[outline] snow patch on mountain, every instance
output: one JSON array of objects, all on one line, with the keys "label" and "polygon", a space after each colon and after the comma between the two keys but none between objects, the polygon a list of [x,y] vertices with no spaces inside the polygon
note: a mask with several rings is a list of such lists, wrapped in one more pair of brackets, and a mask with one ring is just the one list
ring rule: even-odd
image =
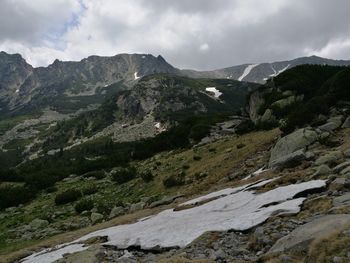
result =
[{"label": "snow patch on mountain", "polygon": [[245,68],[243,74],[237,79],[240,81],[242,81],[245,77],[249,75],[253,68],[254,68],[260,64],[251,64],[249,65]]},{"label": "snow patch on mountain", "polygon": [[219,98],[222,94],[222,92],[221,92],[217,89],[215,88],[217,87],[208,87],[205,89],[208,93],[209,92],[213,93],[215,98]]},{"label": "snow patch on mountain", "polygon": [[271,77],[275,77],[277,76],[288,69],[290,66],[290,64],[287,65],[287,66],[278,71],[275,70],[272,64],[271,67],[274,72],[275,73],[268,75]]},{"label": "snow patch on mountain", "polygon": [[134,75],[134,79],[137,80],[141,77],[138,76],[138,72],[135,72]]}]

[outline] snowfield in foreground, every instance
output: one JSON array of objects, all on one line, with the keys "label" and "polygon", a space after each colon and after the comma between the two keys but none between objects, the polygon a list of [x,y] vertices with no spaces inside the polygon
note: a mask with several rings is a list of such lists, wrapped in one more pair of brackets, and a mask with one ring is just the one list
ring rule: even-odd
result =
[{"label": "snowfield in foreground", "polygon": [[229,188],[195,199],[183,204],[193,204],[199,201],[206,203],[187,209],[179,211],[173,211],[173,209],[169,209],[146,219],[132,224],[120,225],[108,228],[91,233],[73,242],[61,245],[54,249],[46,250],[32,255],[26,258],[21,262],[30,263],[49,263],[61,258],[63,254],[77,252],[88,248],[88,246],[83,247],[80,243],[92,237],[103,236],[108,236],[108,241],[104,244],[117,246],[119,248],[127,248],[131,246],[139,246],[143,249],[151,249],[158,246],[163,248],[176,247],[183,247],[189,244],[204,233],[208,231],[224,231],[232,229],[239,231],[243,231],[256,226],[262,223],[272,215],[281,214],[298,213],[305,198],[297,198],[293,199],[297,194],[305,191],[324,187],[327,183],[323,180],[315,180],[307,182],[280,187],[261,194],[256,194],[253,189],[260,187],[272,180],[267,180],[235,188]]}]

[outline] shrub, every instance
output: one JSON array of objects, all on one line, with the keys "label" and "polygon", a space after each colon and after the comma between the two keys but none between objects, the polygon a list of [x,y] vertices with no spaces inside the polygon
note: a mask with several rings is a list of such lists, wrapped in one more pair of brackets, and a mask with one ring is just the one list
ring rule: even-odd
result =
[{"label": "shrub", "polygon": [[187,170],[191,167],[187,164],[185,164],[181,167],[185,170]]},{"label": "shrub", "polygon": [[25,177],[25,181],[27,185],[37,189],[39,190],[47,188],[53,186],[59,179],[56,175],[48,174],[47,174],[43,172],[38,172],[36,173],[30,174],[26,176]]},{"label": "shrub", "polygon": [[70,189],[60,193],[58,193],[55,198],[55,204],[58,205],[66,204],[72,202],[76,201],[77,200],[82,196],[81,191],[74,189]]},{"label": "shrub", "polygon": [[53,186],[49,187],[45,189],[46,193],[53,193],[57,191],[57,187]]},{"label": "shrub", "polygon": [[211,129],[211,126],[206,124],[197,124],[192,127],[189,136],[190,138],[196,141],[198,141],[200,140],[207,135],[208,135]]},{"label": "shrub", "polygon": [[29,201],[35,196],[35,192],[31,189],[30,188],[25,186],[20,186],[6,185],[0,187],[0,209],[2,209],[13,206],[17,206],[17,205],[25,203]]},{"label": "shrub", "polygon": [[144,182],[148,182],[152,181],[154,177],[152,173],[153,172],[147,171],[143,172],[140,174],[140,175]]},{"label": "shrub", "polygon": [[80,214],[81,213],[84,211],[90,211],[92,208],[93,210],[94,204],[92,200],[88,198],[85,198],[77,202],[77,204],[75,206],[75,211]]},{"label": "shrub", "polygon": [[202,157],[197,155],[194,155],[193,158],[193,160],[198,161],[202,159]]},{"label": "shrub", "polygon": [[101,171],[94,171],[88,172],[82,175],[84,178],[88,178],[92,177],[98,180],[102,179],[106,177],[105,173],[102,169]]},{"label": "shrub", "polygon": [[177,175],[172,175],[168,177],[163,180],[163,185],[167,188],[173,187],[176,186],[184,185],[185,181],[185,177],[184,179],[185,174],[183,173],[181,173]]},{"label": "shrub", "polygon": [[98,192],[98,188],[95,184],[91,184],[87,186],[84,187],[84,189],[83,187],[81,191],[83,195],[91,195],[97,192]]},{"label": "shrub", "polygon": [[119,168],[114,168],[111,173],[112,177],[112,179],[116,182],[120,184],[125,183],[135,178],[137,174],[136,170],[134,167],[130,167],[126,168],[118,167]]}]

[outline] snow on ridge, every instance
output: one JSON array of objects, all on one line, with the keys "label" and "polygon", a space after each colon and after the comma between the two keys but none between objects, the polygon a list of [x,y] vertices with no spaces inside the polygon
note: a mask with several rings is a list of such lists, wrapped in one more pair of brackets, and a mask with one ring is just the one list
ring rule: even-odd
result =
[{"label": "snow on ridge", "polygon": [[290,66],[290,64],[289,64],[285,67],[278,71],[276,71],[272,65],[271,63],[271,67],[274,72],[275,73],[268,75],[271,77],[275,77],[277,76],[288,69]]},{"label": "snow on ridge", "polygon": [[260,181],[260,182],[239,187],[226,189],[210,194],[219,197],[202,205],[187,209],[178,211],[171,209],[165,210],[156,215],[131,224],[120,225],[93,232],[70,243],[60,245],[57,250],[47,250],[32,255],[24,259],[23,263],[50,263],[62,257],[63,254],[77,252],[88,248],[88,246],[84,247],[79,243],[93,237],[102,236],[108,236],[108,240],[104,245],[109,245],[116,246],[121,249],[126,249],[131,246],[138,245],[143,249],[150,249],[157,246],[164,247],[183,247],[187,245],[207,231],[226,231],[232,229],[238,231],[244,231],[260,224],[274,214],[298,213],[305,198],[300,198],[292,199],[296,194],[308,190],[324,187],[327,183],[323,180],[315,180],[307,182],[280,187],[264,193],[257,194],[249,188],[263,185],[270,180]]},{"label": "snow on ridge", "polygon": [[134,75],[134,80],[136,80],[140,78],[138,75],[138,72],[135,72]]},{"label": "snow on ridge", "polygon": [[214,97],[217,98],[218,98],[224,93],[220,92],[217,88],[216,90],[216,87],[207,87],[205,90],[209,92],[210,92],[214,93]]},{"label": "snow on ridge", "polygon": [[245,77],[249,75],[249,74],[252,70],[254,68],[260,64],[251,64],[249,65],[245,68],[243,74],[237,79],[240,81],[242,81]]}]

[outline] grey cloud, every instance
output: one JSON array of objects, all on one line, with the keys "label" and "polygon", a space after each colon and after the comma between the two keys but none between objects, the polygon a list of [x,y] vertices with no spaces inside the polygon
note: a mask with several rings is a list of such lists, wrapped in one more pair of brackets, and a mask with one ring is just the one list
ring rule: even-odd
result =
[{"label": "grey cloud", "polygon": [[[298,1],[268,0],[178,0],[174,1],[154,0],[129,0],[144,10],[148,11],[144,21],[136,26],[123,24],[123,20],[114,19],[113,15],[106,17],[101,13],[85,10],[80,18],[76,27],[67,30],[67,34],[61,36],[67,47],[64,51],[67,58],[77,59],[94,54],[112,55],[119,52],[141,52],[157,54],[161,54],[173,65],[184,68],[207,69],[219,68],[236,64],[282,60],[305,55],[312,51],[318,51],[334,41],[350,39],[350,0],[303,0]],[[38,14],[26,6],[14,4],[23,0],[3,0],[0,12],[0,43],[8,40],[25,42],[29,49],[42,41],[43,36],[51,33],[58,28],[62,28],[69,16],[67,14],[65,20],[53,20],[44,13]],[[100,5],[111,4],[110,13],[118,7],[117,1],[84,0]],[[341,52],[327,54],[332,58],[332,55],[346,59],[350,59],[349,48],[343,48]],[[251,9],[240,12],[234,12],[238,7],[246,4]],[[181,24],[184,15],[189,21],[196,20],[198,24]],[[93,25],[84,23],[84,16],[91,15],[89,22],[94,21]],[[199,49],[202,44],[208,44],[209,49],[203,50]],[[169,22],[166,17],[175,15],[176,20]],[[250,17],[248,12],[259,17],[256,21]],[[82,37],[72,38],[75,33]],[[131,11],[130,15],[139,16]],[[92,35],[91,41],[87,40]],[[236,20],[242,16],[242,20]],[[43,24],[46,20],[48,25]],[[232,13],[231,17],[227,15]]]}]

